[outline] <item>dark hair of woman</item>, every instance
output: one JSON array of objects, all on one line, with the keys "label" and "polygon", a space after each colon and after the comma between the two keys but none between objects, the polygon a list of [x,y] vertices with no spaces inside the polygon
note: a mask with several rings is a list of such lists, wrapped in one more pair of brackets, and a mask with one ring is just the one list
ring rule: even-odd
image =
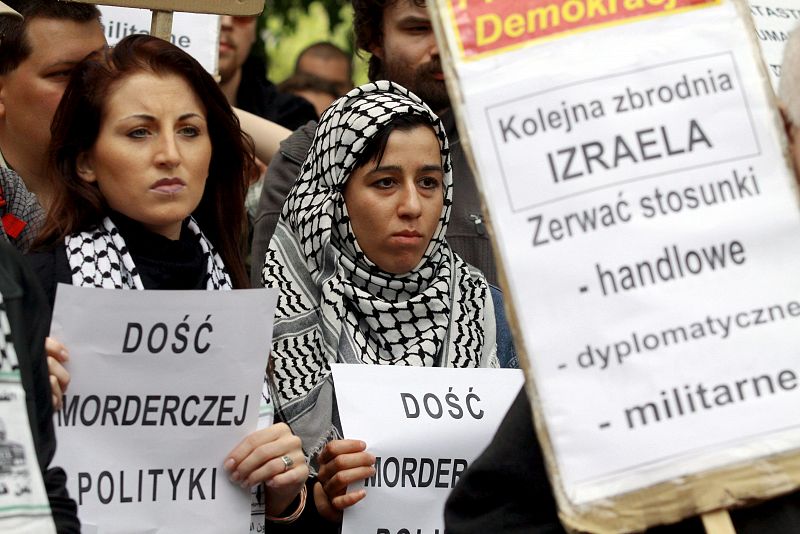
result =
[{"label": "dark hair of woman", "polygon": [[37,246],[49,246],[61,241],[67,236],[99,224],[110,211],[97,185],[81,179],[77,171],[77,162],[80,155],[91,150],[98,138],[106,104],[116,85],[130,75],[144,72],[159,75],[176,75],[185,80],[205,107],[212,150],[208,177],[202,199],[192,215],[221,257],[230,275],[234,288],[249,287],[240,247],[246,221],[244,203],[249,178],[254,172],[253,141],[240,130],[239,122],[216,82],[195,59],[168,42],[144,34],[126,38],[113,48],[91,55],[74,69],[52,124],[50,152],[54,191],[53,202],[37,242]]},{"label": "dark hair of woman", "polygon": [[359,168],[374,160],[378,165],[383,158],[390,135],[395,131],[408,131],[413,129],[418,126],[426,126],[432,128],[433,126],[428,118],[419,114],[408,114],[406,115],[399,115],[390,120],[380,131],[374,138],[372,138],[359,155],[355,163],[354,168]]}]

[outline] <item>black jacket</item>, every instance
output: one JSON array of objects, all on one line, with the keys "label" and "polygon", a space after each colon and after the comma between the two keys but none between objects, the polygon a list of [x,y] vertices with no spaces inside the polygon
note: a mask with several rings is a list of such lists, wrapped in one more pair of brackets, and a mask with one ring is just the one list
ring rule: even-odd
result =
[{"label": "black jacket", "polygon": [[276,86],[266,78],[266,66],[263,61],[257,57],[251,55],[242,66],[242,75],[236,98],[236,106],[245,111],[249,112],[293,130],[301,126],[310,120],[316,120],[317,116],[315,108],[306,100],[298,96],[279,92]]},{"label": "black jacket", "polygon": [[[556,505],[547,476],[541,449],[533,429],[531,408],[523,389],[515,400],[492,441],[483,454],[473,462],[449,497],[445,511],[446,534],[473,534],[493,532],[508,534],[549,534],[565,532],[558,518]],[[737,534],[787,534],[800,532],[800,491],[747,508],[732,510],[731,515]],[[690,518],[675,524],[647,529],[649,534],[704,534],[705,530],[699,518]]]},{"label": "black jacket", "polygon": [[44,340],[49,330],[49,312],[44,294],[16,251],[8,244],[0,241],[0,292],[5,303],[12,334],[12,339],[19,363],[22,384],[26,394],[27,411],[34,443],[53,517],[58,533],[80,533],[76,504],[69,496],[66,489],[66,475],[61,468],[49,467],[57,448],[52,418],[53,414],[48,370],[44,350]]},{"label": "black jacket", "polygon": [[[185,221],[179,240],[174,241],[145,230],[141,224],[115,212],[111,217],[124,239],[130,255],[136,266],[144,287],[148,289],[205,289],[206,262],[198,240],[188,231]],[[58,283],[72,284],[72,273],[64,246],[60,244],[49,248],[35,251],[26,256],[27,261],[43,290],[51,310],[54,305]]]}]

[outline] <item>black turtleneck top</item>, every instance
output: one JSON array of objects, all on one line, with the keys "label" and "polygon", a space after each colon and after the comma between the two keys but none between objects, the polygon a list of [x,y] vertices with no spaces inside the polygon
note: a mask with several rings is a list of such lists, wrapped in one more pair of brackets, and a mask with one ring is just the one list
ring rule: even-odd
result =
[{"label": "black turtleneck top", "polygon": [[[184,223],[178,240],[172,240],[147,230],[139,223],[119,213],[111,213],[110,217],[118,229],[138,270],[145,289],[205,289],[206,263],[198,239],[188,227],[188,218]],[[67,258],[65,246],[57,246],[51,249],[32,253],[26,257],[45,291],[52,309],[58,283],[72,284],[72,274]]]}]

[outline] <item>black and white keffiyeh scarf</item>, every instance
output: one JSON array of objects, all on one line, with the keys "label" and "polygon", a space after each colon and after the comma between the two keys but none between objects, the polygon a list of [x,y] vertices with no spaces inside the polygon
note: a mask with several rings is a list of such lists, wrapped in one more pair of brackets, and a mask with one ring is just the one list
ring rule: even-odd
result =
[{"label": "black and white keffiyeh scarf", "polygon": [[0,295],[0,374],[9,374],[17,372],[19,368],[18,359],[14,348],[12,334],[9,320],[6,311],[6,306],[1,293]]},{"label": "black and white keffiyeh scarf", "polygon": [[[496,366],[495,319],[488,285],[484,277],[455,254],[444,239],[451,208],[452,179],[448,142],[441,122],[418,97],[395,83],[383,81],[358,87],[334,103],[321,117],[311,148],[301,168],[300,175],[283,206],[281,217],[265,258],[262,279],[263,284],[280,290],[273,337],[273,398],[280,414],[302,439],[308,453],[313,457],[329,439],[342,437],[333,407],[330,363],[347,363],[463,367]],[[366,257],[354,237],[342,192],[362,152],[387,123],[401,115],[418,115],[427,118],[439,141],[444,172],[444,204],[438,226],[419,264],[409,273],[398,275],[384,272]]]},{"label": "black and white keffiyeh scarf", "polygon": [[[121,234],[110,218],[105,217],[100,225],[86,231],[73,234],[65,238],[66,252],[72,275],[72,284],[76,286],[121,289],[145,289],[140,276]],[[232,284],[220,256],[215,252],[212,244],[202,233],[194,219],[190,217],[187,227],[197,239],[202,250],[206,267],[206,290],[232,289]]]},{"label": "black and white keffiyeh scarf", "polygon": [[11,169],[0,167],[0,238],[11,243],[21,252],[25,253],[29,251],[41,226],[44,222],[45,213],[36,196],[27,189],[21,177]]}]

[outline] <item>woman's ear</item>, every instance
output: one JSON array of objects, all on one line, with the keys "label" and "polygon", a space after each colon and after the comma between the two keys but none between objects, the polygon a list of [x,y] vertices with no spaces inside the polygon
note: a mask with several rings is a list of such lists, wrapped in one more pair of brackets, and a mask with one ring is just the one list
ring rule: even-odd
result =
[{"label": "woman's ear", "polygon": [[76,161],[76,172],[84,181],[91,182],[96,182],[96,177],[94,172],[91,158],[88,153],[84,152],[79,154]]},{"label": "woman's ear", "polygon": [[5,79],[5,75],[0,78],[0,119],[5,119],[6,111],[6,102]]}]

